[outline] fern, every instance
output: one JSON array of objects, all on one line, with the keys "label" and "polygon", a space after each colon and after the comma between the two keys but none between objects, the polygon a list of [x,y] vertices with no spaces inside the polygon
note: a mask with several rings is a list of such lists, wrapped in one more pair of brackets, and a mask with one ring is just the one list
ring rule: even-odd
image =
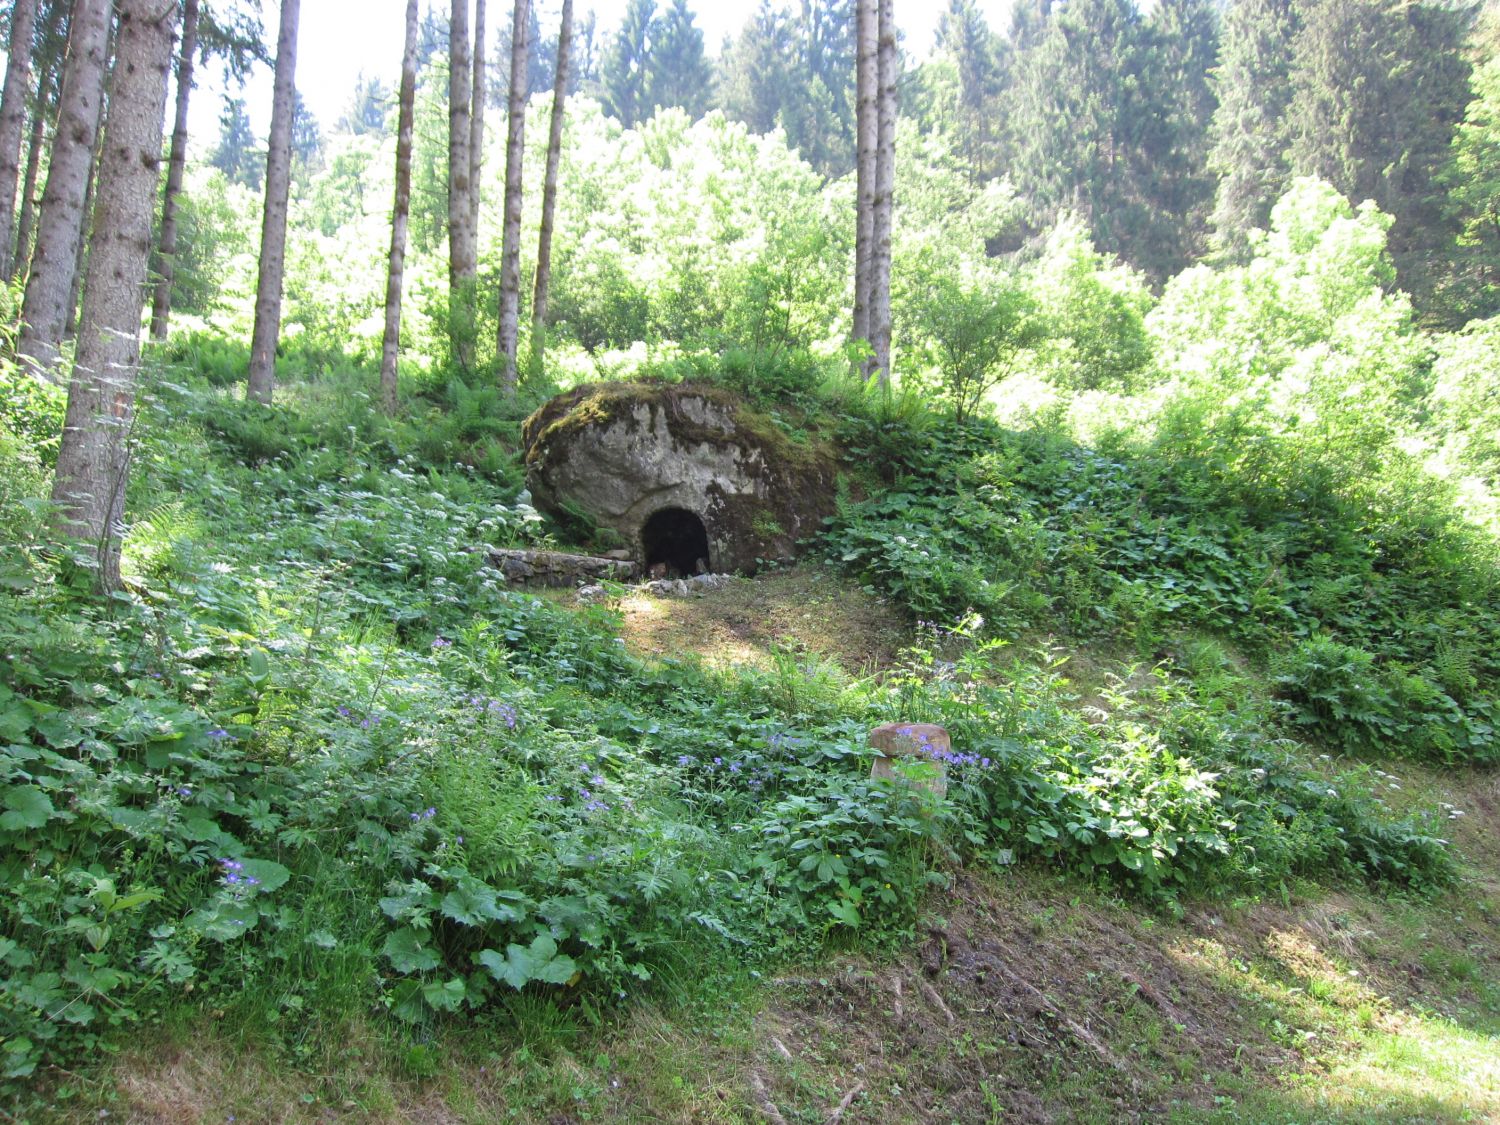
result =
[{"label": "fern", "polygon": [[124,539],[121,567],[125,577],[139,581],[157,580],[183,576],[191,562],[193,545],[203,532],[201,520],[195,513],[189,512],[181,500],[173,500],[156,506],[131,525]]}]

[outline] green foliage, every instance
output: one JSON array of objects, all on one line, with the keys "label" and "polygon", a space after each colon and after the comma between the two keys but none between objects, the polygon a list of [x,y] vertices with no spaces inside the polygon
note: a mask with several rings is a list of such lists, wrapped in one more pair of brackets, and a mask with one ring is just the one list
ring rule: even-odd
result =
[{"label": "green foliage", "polygon": [[1049,235],[1041,258],[1034,267],[1033,295],[1048,321],[1049,337],[1040,357],[1046,377],[1058,386],[1076,389],[1129,388],[1142,379],[1152,365],[1152,352],[1143,321],[1152,301],[1140,277],[1096,251],[1087,231],[1075,222],[1063,221]]},{"label": "green foliage", "polygon": [[1500,526],[1500,511],[1494,499],[1500,491],[1500,397],[1495,394],[1494,372],[1500,368],[1500,319],[1473,322],[1464,332],[1437,337],[1433,342],[1434,353],[1430,389],[1424,404],[1428,431],[1437,447],[1438,462],[1452,475],[1461,479],[1464,504],[1475,520],[1494,529]]},{"label": "green foliage", "polygon": [[1491,58],[1475,69],[1472,78],[1472,100],[1454,134],[1450,162],[1443,171],[1443,181],[1448,190],[1447,210],[1461,225],[1461,279],[1469,284],[1456,285],[1446,296],[1472,314],[1491,315],[1495,312],[1496,273],[1500,268],[1500,59]]},{"label": "green foliage", "polygon": [[[1297,470],[1253,480],[1244,468],[1225,469],[1235,447],[1209,430],[1202,410],[1186,410],[1148,444],[1116,437],[1108,448],[1089,450],[1042,430],[1018,433],[974,425],[907,434],[908,444],[885,452],[906,475],[874,497],[844,504],[824,539],[829,557],[926,620],[947,620],[970,611],[983,615],[992,634],[1015,639],[1037,629],[1059,629],[1080,637],[1125,637],[1144,653],[1158,650],[1172,626],[1193,625],[1227,634],[1270,658],[1294,723],[1346,747],[1372,747],[1447,761],[1495,759],[1495,645],[1500,619],[1472,608],[1490,604],[1498,580],[1491,548],[1451,518],[1451,503],[1417,488],[1400,497],[1392,481],[1375,510],[1370,494],[1341,495],[1341,478],[1320,478],[1306,460],[1290,462]],[[869,457],[850,427],[853,465]]]},{"label": "green foliage", "polygon": [[19,451],[23,451],[40,465],[49,467],[55,464],[61,437],[67,397],[63,389],[32,375],[11,359],[0,357],[0,441],[15,441]]},{"label": "green foliage", "polygon": [[1022,354],[1036,347],[1047,335],[1030,295],[1015,278],[989,269],[964,278],[938,271],[913,276],[910,283],[917,294],[906,304],[906,311],[919,326],[913,330],[926,345],[926,359],[938,375],[933,399],[951,408],[958,423],[978,411],[989,391],[1013,372]]},{"label": "green foliage", "polygon": [[258,201],[245,186],[234,182],[216,168],[193,169],[184,192],[179,197],[177,217],[179,229],[171,299],[173,313],[206,316],[232,309],[237,301],[248,301],[254,285],[254,231],[259,218]]}]

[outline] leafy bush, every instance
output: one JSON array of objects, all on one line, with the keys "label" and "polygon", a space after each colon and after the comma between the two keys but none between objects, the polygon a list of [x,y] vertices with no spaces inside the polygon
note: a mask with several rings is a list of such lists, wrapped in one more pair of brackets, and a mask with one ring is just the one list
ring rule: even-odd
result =
[{"label": "leafy bush", "polygon": [[61,388],[38,378],[23,370],[10,359],[0,357],[0,438],[8,434],[40,464],[49,468],[55,464],[61,439],[66,402],[66,392]]}]

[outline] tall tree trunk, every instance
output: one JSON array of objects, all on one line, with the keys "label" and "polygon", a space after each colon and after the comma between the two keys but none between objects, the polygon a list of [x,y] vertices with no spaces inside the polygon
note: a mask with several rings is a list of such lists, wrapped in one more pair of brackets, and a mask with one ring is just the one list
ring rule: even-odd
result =
[{"label": "tall tree trunk", "polygon": [[545,347],[551,271],[551,255],[566,98],[570,74],[573,0],[563,0],[544,187],[544,191],[532,309],[531,354],[530,368],[533,373],[541,372]]},{"label": "tall tree trunk", "polygon": [[857,0],[856,21],[857,56],[856,84],[857,98],[856,133],[857,144],[855,285],[853,319],[853,339],[867,341],[871,338],[870,311],[876,151],[878,140],[877,110],[878,92],[878,0]]},{"label": "tall tree trunk", "polygon": [[24,276],[29,267],[33,234],[35,230],[38,209],[36,193],[43,147],[45,143],[49,124],[54,107],[39,89],[36,102],[37,108],[32,118],[26,167],[19,203],[13,267],[13,276]]},{"label": "tall tree trunk", "polygon": [[291,156],[291,136],[295,104],[295,73],[300,0],[281,0],[272,115],[269,132],[264,209],[257,292],[247,394],[249,400],[270,405],[275,383],[275,359],[280,329]]},{"label": "tall tree trunk", "polygon": [[17,350],[37,372],[49,378],[57,378],[58,349],[65,331],[84,218],[84,206],[93,159],[93,146],[100,117],[111,10],[110,0],[75,0],[59,103],[59,111],[23,306],[21,330]]},{"label": "tall tree trunk", "polygon": [[182,191],[188,136],[190,100],[193,87],[194,56],[196,52],[199,0],[184,0],[183,24],[177,70],[176,105],[169,166],[164,193],[155,273],[157,278],[153,297],[151,334],[154,339],[165,340],[168,333],[172,289],[175,273],[178,232],[177,225],[178,197]]},{"label": "tall tree trunk", "polygon": [[517,387],[517,349],[520,295],[520,234],[522,207],[524,139],[528,67],[529,0],[515,0],[513,10],[512,49],[508,104],[508,130],[498,337],[498,351],[502,366],[501,387],[508,394],[514,394]]},{"label": "tall tree trunk", "polygon": [[890,384],[891,344],[892,329],[890,295],[894,209],[896,94],[899,61],[897,53],[897,30],[892,12],[893,0],[879,0],[879,40],[877,64],[879,77],[878,110],[871,262],[870,339],[874,352],[876,372],[882,386]]},{"label": "tall tree trunk", "polygon": [[470,177],[471,229],[477,255],[482,186],[487,66],[486,33],[486,0],[475,0],[473,48],[471,55],[472,75],[472,93],[470,109]]},{"label": "tall tree trunk", "polygon": [[20,170],[20,155],[26,115],[26,103],[30,87],[33,39],[38,0],[15,0],[11,11],[7,69],[0,101],[0,271],[7,281],[14,276],[18,256],[15,252],[16,203]]},{"label": "tall tree trunk", "polygon": [[52,495],[58,507],[57,530],[96,544],[99,583],[104,590],[117,587],[119,579],[119,524],[122,517],[139,367],[140,316],[152,234],[153,200],[158,181],[165,103],[178,8],[161,0],[118,0],[119,34],[99,191],[97,236],[90,259],[84,313]]},{"label": "tall tree trunk", "polygon": [[472,369],[474,362],[476,322],[475,307],[476,251],[473,222],[474,212],[471,198],[470,119],[471,76],[469,55],[468,0],[451,0],[450,15],[448,214],[449,254],[449,336],[453,359],[466,371]]},{"label": "tall tree trunk", "polygon": [[410,207],[410,194],[419,17],[418,0],[407,0],[405,42],[399,98],[396,175],[381,373],[382,404],[387,414],[394,413],[397,403],[397,371],[404,263]]},{"label": "tall tree trunk", "polygon": [[[87,185],[82,208],[82,229],[78,244],[66,312],[64,339],[72,338],[76,333],[79,322],[79,299],[91,246],[92,226],[97,185],[100,169],[105,126],[104,114],[101,114],[95,133]],[[106,52],[107,59],[112,53],[112,43]]]}]

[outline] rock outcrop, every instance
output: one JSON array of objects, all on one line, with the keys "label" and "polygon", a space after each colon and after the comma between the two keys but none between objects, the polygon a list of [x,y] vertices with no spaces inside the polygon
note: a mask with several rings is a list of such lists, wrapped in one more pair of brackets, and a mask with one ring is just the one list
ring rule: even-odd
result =
[{"label": "rock outcrop", "polygon": [[579,514],[621,535],[644,572],[653,577],[683,578],[708,571],[753,573],[766,562],[791,560],[800,540],[814,533],[834,508],[837,463],[834,450],[822,441],[791,432],[724,389],[710,385],[609,383],[584,386],[554,399],[527,420],[524,431],[528,483],[537,504],[555,513]]}]

